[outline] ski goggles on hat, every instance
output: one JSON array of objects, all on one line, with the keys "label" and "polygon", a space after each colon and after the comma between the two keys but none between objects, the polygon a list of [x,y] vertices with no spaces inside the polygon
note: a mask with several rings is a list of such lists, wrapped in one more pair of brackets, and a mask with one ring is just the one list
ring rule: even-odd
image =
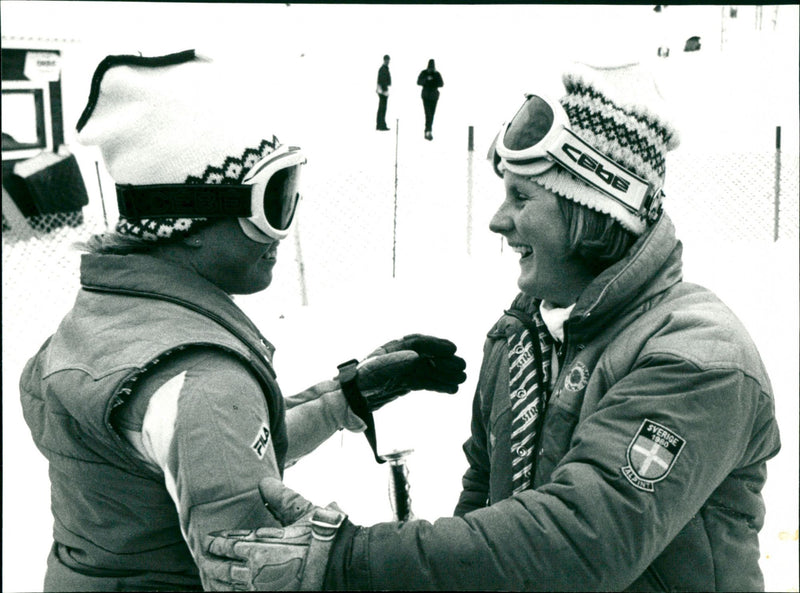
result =
[{"label": "ski goggles on hat", "polygon": [[190,184],[116,185],[117,197],[120,215],[130,219],[187,218],[212,218],[237,217],[243,230],[248,237],[258,242],[265,243],[285,238],[289,232],[300,197],[299,188],[300,168],[308,160],[298,147],[281,146],[257,162],[248,172],[240,184]]},{"label": "ski goggles on hat", "polygon": [[581,139],[571,130],[568,116],[560,103],[537,94],[526,94],[525,102],[512,119],[503,125],[490,148],[489,155],[496,173],[502,177],[501,164],[511,172],[527,176],[538,176],[558,164],[578,178],[617,202],[633,213],[639,214],[646,206],[646,198],[654,193],[649,183],[612,160]]}]

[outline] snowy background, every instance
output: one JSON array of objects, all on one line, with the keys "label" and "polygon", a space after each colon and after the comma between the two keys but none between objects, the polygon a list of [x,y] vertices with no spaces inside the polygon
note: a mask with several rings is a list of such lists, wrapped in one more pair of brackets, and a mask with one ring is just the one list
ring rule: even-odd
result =
[{"label": "snowy background", "polygon": [[[771,227],[761,235],[713,226],[731,209],[713,189],[722,173],[712,168],[675,178],[699,154],[772,154],[775,125],[782,126],[786,166],[794,174],[789,203],[797,210],[798,76],[798,6],[762,7],[760,29],[754,7],[739,7],[737,19],[724,19],[722,6],[670,6],[659,14],[649,6],[364,6],[82,2],[24,2],[0,0],[3,44],[51,43],[63,50],[62,78],[67,143],[79,158],[87,180],[94,180],[94,153],[75,145],[71,130],[84,105],[93,68],[106,54],[139,52],[149,56],[194,47],[221,58],[260,82],[265,93],[283,99],[279,137],[309,152],[304,201],[295,234],[282,245],[273,285],[265,293],[237,299],[277,348],[275,365],[286,394],[333,375],[338,362],[365,355],[386,340],[414,331],[442,335],[456,342],[468,365],[468,379],[457,395],[412,394],[377,413],[380,452],[414,448],[408,460],[413,513],[429,520],[452,513],[465,464],[460,444],[468,437],[470,408],[485,333],[516,293],[517,260],[488,229],[488,220],[502,198],[502,184],[488,172],[483,156],[499,124],[519,105],[523,92],[539,81],[558,95],[560,66],[572,59],[614,61],[637,59],[651,62],[679,118],[684,143],[668,162],[668,208],[685,246],[685,278],[714,289],[740,315],[759,346],[773,382],[784,448],[771,464],[765,493],[768,514],[760,540],[767,590],[798,591],[798,223],[773,242]],[[25,251],[3,244],[3,591],[41,590],[51,527],[46,463],[33,445],[21,415],[16,384],[23,363],[56,326],[75,298],[77,255],[63,249],[44,266],[25,266],[32,250],[49,248],[35,239]],[[388,467],[375,465],[363,435],[340,433],[286,473],[286,482],[319,504],[336,500],[358,524],[391,519],[387,493]],[[436,116],[433,143],[422,139],[424,118],[415,76],[434,57],[445,82]],[[375,132],[375,78],[384,53],[390,54],[393,83],[387,118],[392,132]],[[92,198],[85,211],[87,222],[103,220],[98,187],[87,181]],[[702,51],[684,54],[683,44],[692,34],[701,36]],[[471,164],[466,150],[468,126],[474,127],[476,153]],[[670,47],[669,58],[656,58],[657,47]],[[110,221],[115,220],[114,204],[105,203]]]}]

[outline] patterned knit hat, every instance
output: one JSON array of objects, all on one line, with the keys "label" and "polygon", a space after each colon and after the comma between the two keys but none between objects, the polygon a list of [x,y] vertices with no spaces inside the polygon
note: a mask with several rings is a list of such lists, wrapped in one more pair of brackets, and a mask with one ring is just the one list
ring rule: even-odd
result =
[{"label": "patterned knit hat", "polygon": [[[208,58],[197,55],[193,49],[159,57],[124,55],[107,56],[98,66],[92,80],[89,100],[77,124],[78,139],[81,144],[99,146],[108,171],[116,184],[146,185],[157,184],[239,184],[254,164],[280,145],[276,137],[264,137],[265,124],[258,118],[266,111],[263,95],[253,90],[250,96],[242,89],[241,79],[235,87],[229,82],[232,75]],[[210,224],[213,218],[127,218],[121,215],[115,229],[118,233],[153,241],[164,241],[178,239]]]},{"label": "patterned knit hat", "polygon": [[606,214],[619,221],[625,228],[638,235],[645,231],[648,223],[657,219],[661,211],[662,188],[665,180],[665,154],[679,145],[679,134],[667,114],[666,105],[652,76],[639,63],[610,67],[596,67],[583,64],[575,64],[561,77],[567,93],[560,101],[566,112],[573,132],[600,152],[649,183],[653,191],[646,213],[638,215],[629,211],[614,200],[574,176],[561,166],[556,166],[539,175],[529,177],[534,181],[557,194]]}]

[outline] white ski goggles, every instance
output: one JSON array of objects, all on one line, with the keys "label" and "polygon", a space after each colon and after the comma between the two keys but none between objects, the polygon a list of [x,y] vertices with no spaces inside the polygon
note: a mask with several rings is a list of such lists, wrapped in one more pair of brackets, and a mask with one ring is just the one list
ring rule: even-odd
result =
[{"label": "white ski goggles", "polygon": [[648,182],[615,162],[584,141],[571,130],[568,117],[561,103],[536,94],[526,94],[526,100],[512,119],[504,124],[490,147],[488,156],[492,161],[495,172],[502,177],[501,164],[511,172],[527,176],[541,175],[557,163],[584,182],[611,198],[633,213],[640,214],[646,207],[646,199],[655,193]]},{"label": "white ski goggles", "polygon": [[130,219],[155,218],[210,218],[237,217],[244,233],[254,241],[266,243],[285,238],[289,233],[300,197],[299,188],[300,168],[308,161],[300,148],[289,146],[281,146],[256,163],[245,176],[241,184],[171,184],[149,185],[116,185],[119,214]]}]

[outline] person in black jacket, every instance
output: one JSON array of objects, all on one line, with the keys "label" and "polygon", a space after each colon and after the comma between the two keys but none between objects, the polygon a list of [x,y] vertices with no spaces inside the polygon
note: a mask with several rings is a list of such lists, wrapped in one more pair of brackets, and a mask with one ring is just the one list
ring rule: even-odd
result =
[{"label": "person in black jacket", "polygon": [[432,132],[432,127],[436,108],[440,94],[438,89],[444,85],[441,74],[436,69],[434,59],[429,59],[427,68],[421,71],[417,80],[417,84],[423,87],[421,94],[425,115],[425,137],[428,141],[433,139]]},{"label": "person in black jacket", "polygon": [[389,69],[390,55],[384,55],[382,65],[379,69],[377,81],[377,87],[376,91],[379,98],[379,104],[377,114],[377,122],[376,129],[380,131],[386,131],[390,129],[387,125],[385,119],[388,101],[389,91],[391,84],[391,75]]}]

